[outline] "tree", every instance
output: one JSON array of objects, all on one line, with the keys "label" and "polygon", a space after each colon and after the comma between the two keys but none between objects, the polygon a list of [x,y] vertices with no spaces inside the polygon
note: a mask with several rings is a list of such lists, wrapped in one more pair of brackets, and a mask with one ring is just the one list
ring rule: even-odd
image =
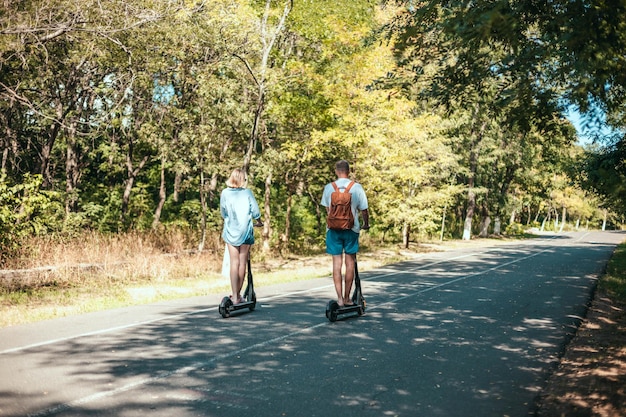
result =
[{"label": "tree", "polygon": [[[537,2],[526,0],[512,3],[504,0],[492,1],[435,2],[417,3],[411,1],[399,1],[387,2],[400,5],[396,19],[389,26],[389,32],[395,36],[400,65],[409,70],[422,50],[444,69],[434,82],[441,95],[458,99],[459,91],[469,85],[478,85],[484,74],[491,74],[514,82],[503,97],[516,100],[523,99],[530,109],[536,108],[535,103],[549,103],[559,113],[563,114],[566,105],[573,104],[581,111],[591,114],[591,122],[600,120],[605,113],[611,125],[624,131],[624,108],[626,81],[626,64],[622,58],[626,52],[626,34],[624,16],[626,5],[622,0],[603,1],[591,0]],[[492,51],[496,49],[502,52],[476,72],[475,63],[483,57],[485,50]],[[519,120],[541,120],[541,112],[534,112],[533,118],[521,110]],[[424,66],[418,62],[416,75],[423,71]]]}]

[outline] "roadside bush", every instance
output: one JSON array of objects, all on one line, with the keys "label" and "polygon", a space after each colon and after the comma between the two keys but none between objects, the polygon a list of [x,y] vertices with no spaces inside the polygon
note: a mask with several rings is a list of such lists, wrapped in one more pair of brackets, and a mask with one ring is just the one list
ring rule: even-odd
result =
[{"label": "roadside bush", "polygon": [[19,248],[20,242],[25,238],[44,235],[58,230],[63,227],[63,204],[54,198],[55,194],[41,189],[42,179],[41,175],[33,175],[27,174],[19,183],[14,185],[9,183],[5,174],[0,174],[0,266],[9,258],[15,254]]},{"label": "roadside bush", "polygon": [[525,232],[525,226],[519,223],[512,223],[507,226],[505,230],[505,234],[509,236],[520,236],[524,234]]}]

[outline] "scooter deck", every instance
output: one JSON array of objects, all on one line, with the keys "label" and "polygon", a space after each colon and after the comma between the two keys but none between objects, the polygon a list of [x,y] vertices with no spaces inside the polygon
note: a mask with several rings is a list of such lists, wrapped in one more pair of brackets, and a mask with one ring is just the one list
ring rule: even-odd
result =
[{"label": "scooter deck", "polygon": [[231,313],[237,311],[247,309],[250,311],[254,310],[256,306],[256,296],[254,290],[250,258],[248,258],[247,267],[247,277],[248,283],[243,296],[245,301],[234,305],[232,300],[229,296],[225,296],[222,300],[218,308],[220,315],[224,318],[230,317]]},{"label": "scooter deck", "polygon": [[351,298],[354,304],[352,305],[340,307],[336,300],[329,301],[326,308],[326,317],[332,322],[336,321],[341,316],[355,313],[359,316],[363,315],[365,311],[366,305],[365,299],[362,295],[360,280],[356,263],[355,264],[355,278],[354,283],[355,287]]},{"label": "scooter deck", "polygon": [[253,292],[251,297],[246,298],[246,301],[237,304],[233,304],[232,299],[227,296],[223,298],[218,309],[223,318],[228,318],[232,312],[247,309],[250,311],[254,310],[256,306],[256,298]]},{"label": "scooter deck", "polygon": [[332,322],[336,321],[340,316],[342,316],[355,313],[359,316],[363,315],[365,311],[365,301],[363,298],[362,303],[353,305],[340,307],[335,299],[329,302],[326,309],[326,317]]}]

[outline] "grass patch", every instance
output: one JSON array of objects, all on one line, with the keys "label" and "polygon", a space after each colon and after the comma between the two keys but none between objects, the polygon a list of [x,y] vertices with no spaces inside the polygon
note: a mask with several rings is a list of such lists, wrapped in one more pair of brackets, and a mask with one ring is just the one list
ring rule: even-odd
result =
[{"label": "grass patch", "polygon": [[618,245],[608,264],[606,274],[599,280],[599,286],[622,303],[626,302],[626,243]]},{"label": "grass patch", "polygon": [[[164,242],[164,236],[128,235],[104,236],[93,233],[82,236],[73,241],[56,242],[47,240],[29,242],[31,253],[0,270],[0,328],[8,326],[103,310],[197,296],[208,296],[210,301],[217,304],[222,297],[230,293],[229,280],[221,275],[221,266],[224,250],[218,234],[212,241],[210,247],[201,253],[185,250],[177,235]],[[306,256],[290,255],[283,256],[261,252],[260,246],[254,246],[252,254],[252,265],[255,282],[258,287],[323,277],[331,277],[333,263],[325,252]],[[408,250],[392,244],[383,246],[365,234],[359,255],[359,270],[363,272],[384,265],[409,259],[417,253],[442,250],[440,242],[413,244]],[[493,244],[491,239],[472,240],[472,245]],[[447,247],[464,246],[466,242],[447,242]]]},{"label": "grass patch", "polygon": [[[222,296],[230,293],[230,285],[228,280],[216,272],[204,272],[193,276],[177,275],[163,277],[161,274],[143,278],[90,276],[70,285],[51,284],[40,287],[15,290],[0,289],[0,327],[4,327],[31,322],[91,312],[189,297],[215,295],[216,304]],[[256,285],[270,285],[320,277],[328,275],[324,267],[314,266],[298,268],[296,275],[290,262],[290,269],[279,269],[261,272],[253,270]],[[219,266],[215,263],[206,269],[217,270]]]},{"label": "grass patch", "polygon": [[[64,242],[62,247],[49,247],[47,253],[39,252],[39,263],[32,260],[18,264],[25,269],[0,270],[0,328],[9,326],[91,312],[196,296],[210,296],[217,305],[221,297],[230,293],[229,280],[221,275],[223,247],[198,253],[163,253],[145,241],[138,245],[136,236],[129,236],[126,243],[119,236],[112,240],[85,238],[72,244]],[[330,276],[332,267],[330,257],[325,254],[281,257],[257,252],[260,248],[253,248],[253,273],[257,285],[264,286]],[[363,271],[383,264],[396,262],[407,258],[394,248],[363,251],[364,260],[360,266]]]}]

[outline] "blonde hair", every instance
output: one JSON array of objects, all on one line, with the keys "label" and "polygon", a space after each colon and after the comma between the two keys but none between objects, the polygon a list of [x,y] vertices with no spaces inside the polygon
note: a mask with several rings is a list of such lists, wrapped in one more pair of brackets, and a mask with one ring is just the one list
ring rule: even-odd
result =
[{"label": "blonde hair", "polygon": [[229,178],[226,182],[226,185],[231,188],[243,188],[247,181],[247,176],[244,170],[238,168],[233,170]]}]

